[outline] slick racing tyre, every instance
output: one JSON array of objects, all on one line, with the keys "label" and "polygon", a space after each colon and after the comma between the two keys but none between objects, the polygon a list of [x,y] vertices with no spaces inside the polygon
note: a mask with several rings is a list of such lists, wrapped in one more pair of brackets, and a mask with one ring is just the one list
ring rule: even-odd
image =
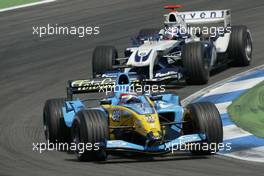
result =
[{"label": "slick racing tyre", "polygon": [[191,42],[193,43],[188,43],[184,46],[182,51],[183,65],[186,70],[187,74],[186,81],[187,84],[205,84],[208,82],[209,78],[209,65],[208,61],[209,61],[207,52],[206,51],[204,44],[201,42]]},{"label": "slick racing tyre", "polygon": [[241,25],[242,26],[232,26],[231,30],[231,34],[227,51],[229,59],[231,59],[231,65],[236,66],[249,66],[252,59],[252,48],[253,50],[251,34],[249,29],[245,26]]},{"label": "slick racing tyre", "polygon": [[200,154],[204,155],[209,154],[213,154],[217,152],[219,148],[218,147],[219,143],[223,143],[223,129],[222,124],[221,117],[216,107],[213,103],[207,102],[200,102],[202,103],[197,103],[191,104],[187,106],[187,113],[184,118],[185,123],[183,125],[183,133],[186,134],[190,134],[201,133],[205,134],[206,139],[202,142],[191,145],[190,151],[194,154]]},{"label": "slick racing tyre", "polygon": [[115,47],[111,46],[97,46],[94,50],[93,52],[92,61],[93,74],[101,74],[106,72],[107,71],[113,70],[113,65],[116,65],[120,63],[116,60],[118,57],[118,53]]},{"label": "slick racing tyre", "polygon": [[43,117],[44,131],[46,139],[53,143],[60,142],[69,142],[70,138],[70,128],[68,128],[65,124],[63,116],[62,108],[66,99],[64,98],[59,98],[55,99],[51,99],[46,101],[43,112]]},{"label": "slick racing tyre", "polygon": [[104,151],[103,146],[104,142],[105,143],[108,138],[108,123],[107,119],[102,111],[98,110],[82,110],[77,113],[72,126],[72,141],[77,145],[75,146],[80,146],[82,145],[87,147],[82,150],[77,148],[75,152],[79,161],[95,161],[106,160],[108,154]]}]

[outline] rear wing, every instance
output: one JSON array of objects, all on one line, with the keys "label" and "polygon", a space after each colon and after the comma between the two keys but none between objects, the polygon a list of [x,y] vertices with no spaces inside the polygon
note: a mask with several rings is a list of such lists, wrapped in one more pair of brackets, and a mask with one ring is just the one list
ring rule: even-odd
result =
[{"label": "rear wing", "polygon": [[226,27],[231,26],[231,10],[229,9],[225,9],[227,10],[217,10],[199,11],[195,11],[177,12],[172,12],[168,14],[165,14],[165,23],[169,23],[170,21],[169,16],[172,14],[178,15],[179,16],[184,20],[187,25],[192,26],[206,25],[206,24],[210,25],[214,25],[219,24],[216,26],[221,26]]},{"label": "rear wing", "polygon": [[[106,90],[110,92],[111,91],[113,92],[115,88],[116,81],[116,77],[96,77],[98,78],[89,79],[71,80],[68,81],[67,92],[67,98],[68,100],[72,100],[74,94],[82,94],[96,92],[102,92]],[[138,77],[130,77],[130,79],[131,85],[138,86],[139,86],[141,81],[140,80]]]}]

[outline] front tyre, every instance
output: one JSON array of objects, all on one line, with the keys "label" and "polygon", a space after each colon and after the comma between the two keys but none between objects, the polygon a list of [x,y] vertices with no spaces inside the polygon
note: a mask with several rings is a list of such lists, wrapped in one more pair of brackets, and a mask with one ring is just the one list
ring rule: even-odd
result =
[{"label": "front tyre", "polygon": [[234,66],[249,66],[252,59],[252,52],[253,48],[251,35],[250,31],[246,26],[242,25],[240,26],[232,26],[231,30],[231,34],[227,51],[229,59],[233,60],[231,62],[231,64]]},{"label": "front tyre", "polygon": [[47,100],[44,106],[43,115],[43,119],[44,131],[46,140],[48,140],[53,143],[62,142],[69,142],[70,138],[70,128],[67,127],[64,120],[63,115],[62,109],[66,100],[66,98],[55,98],[57,99],[53,99]]},{"label": "front tyre", "polygon": [[202,42],[191,42],[193,43],[188,43],[184,46],[182,51],[183,65],[187,72],[187,76],[186,81],[187,84],[205,84],[208,82],[209,78],[209,65],[208,61],[209,61],[205,46]]},{"label": "front tyre", "polygon": [[77,146],[85,146],[85,148],[81,148],[83,149],[77,147],[75,152],[79,161],[91,161],[106,160],[107,156],[107,154],[104,149],[103,146],[108,138],[108,123],[107,119],[102,111],[98,110],[82,110],[77,113],[72,126],[72,140],[76,145]]},{"label": "front tyre", "polygon": [[94,50],[93,52],[92,61],[93,74],[102,74],[106,72],[106,71],[110,71],[113,70],[113,65],[117,65],[120,63],[116,60],[118,57],[118,53],[115,47],[113,46],[97,46]]},{"label": "front tyre", "polygon": [[187,106],[187,113],[184,118],[184,121],[188,122],[183,124],[183,133],[185,134],[204,133],[206,137],[205,141],[198,143],[194,143],[193,147],[189,150],[194,154],[200,154],[204,155],[213,154],[217,152],[219,150],[218,145],[223,142],[223,130],[221,118],[219,112],[214,104],[209,102],[200,102],[202,103],[197,103],[191,104]]}]

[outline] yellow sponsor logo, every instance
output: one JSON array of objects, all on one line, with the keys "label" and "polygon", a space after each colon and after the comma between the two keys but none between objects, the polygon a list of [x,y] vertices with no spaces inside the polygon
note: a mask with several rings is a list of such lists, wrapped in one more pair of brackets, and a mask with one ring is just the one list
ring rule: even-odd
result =
[{"label": "yellow sponsor logo", "polygon": [[[115,85],[115,80],[114,80],[111,78],[104,78],[106,79],[98,80],[76,80],[72,82],[71,83],[71,87],[76,88],[77,88],[78,91],[95,90],[114,90],[116,86]],[[132,82],[131,86],[136,86],[134,87],[140,86],[140,81],[138,80],[136,80]]]},{"label": "yellow sponsor logo", "polygon": [[76,87],[78,91],[93,90],[103,89],[112,88],[115,86],[115,82],[110,78],[106,78],[104,79],[99,81],[93,80],[77,80],[72,82],[71,85],[72,87]]}]

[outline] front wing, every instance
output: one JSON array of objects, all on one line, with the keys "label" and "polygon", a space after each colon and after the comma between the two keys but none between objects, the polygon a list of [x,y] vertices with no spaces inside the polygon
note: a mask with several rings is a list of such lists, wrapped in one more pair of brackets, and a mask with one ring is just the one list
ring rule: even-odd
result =
[{"label": "front wing", "polygon": [[201,134],[196,134],[184,135],[177,138],[173,140],[160,145],[152,146],[144,146],[121,140],[108,140],[106,143],[105,149],[108,150],[120,150],[131,151],[149,153],[162,152],[167,153],[165,152],[169,152],[173,149],[178,146],[183,145],[190,143],[199,142],[204,141],[206,138],[205,134],[199,133]]}]

